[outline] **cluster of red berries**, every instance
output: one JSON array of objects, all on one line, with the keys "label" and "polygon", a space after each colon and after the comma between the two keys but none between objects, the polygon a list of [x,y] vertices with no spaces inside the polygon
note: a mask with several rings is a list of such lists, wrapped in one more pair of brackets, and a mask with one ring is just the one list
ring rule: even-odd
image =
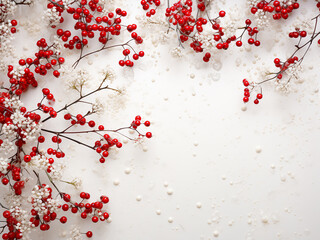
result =
[{"label": "cluster of red berries", "polygon": [[[51,2],[46,6],[50,9],[55,7],[61,17],[60,22],[65,21],[61,14],[66,11],[75,20],[74,29],[81,31],[78,33],[73,33],[69,30],[57,29],[57,35],[65,42],[64,47],[70,49],[74,49],[83,50],[88,44],[90,39],[98,39],[99,43],[103,45],[100,50],[111,48],[111,46],[106,47],[110,40],[121,34],[123,29],[127,29],[127,31],[131,33],[131,38],[127,43],[121,46],[127,45],[131,41],[135,41],[136,44],[141,44],[143,40],[136,32],[132,32],[137,28],[135,24],[125,26],[122,22],[122,18],[127,17],[127,12],[119,8],[115,9],[115,12],[110,12],[105,15],[103,13],[103,5],[99,3],[99,0],[83,0],[79,1],[74,1],[74,5],[79,3],[80,6],[72,6],[62,7],[63,1]],[[129,60],[131,62],[125,62],[122,66],[131,66],[134,64]],[[84,55],[81,51],[79,61]]]},{"label": "cluster of red berries", "polygon": [[17,30],[16,29],[17,24],[18,24],[17,20],[13,19],[10,21],[12,27],[10,28],[10,32],[14,34],[14,32],[15,34]]},{"label": "cluster of red berries", "polygon": [[17,220],[14,216],[12,216],[11,212],[8,210],[7,210],[3,212],[3,216],[7,225],[9,233],[3,233],[2,235],[2,239],[5,240],[9,240],[22,239],[23,236],[21,232],[15,228],[15,224],[16,225],[18,221]]},{"label": "cluster of red berries", "polygon": [[[217,23],[212,24],[212,28],[218,32],[214,35],[214,40],[218,42],[216,46],[218,50],[219,49],[223,49],[226,50],[229,48],[229,44],[232,42],[236,42],[236,47],[241,47],[243,43],[242,38],[245,32],[247,32],[249,37],[248,42],[251,45],[260,46],[260,42],[257,38],[258,31],[257,27],[249,27],[252,23],[250,19],[247,19],[245,22],[244,32],[238,38],[235,35],[229,38],[225,41],[221,37],[224,36],[223,28]],[[220,11],[219,17],[225,16],[225,12],[224,11]],[[223,12],[222,14],[220,13]]]},{"label": "cluster of red berries", "polygon": [[1,173],[0,171],[0,178],[2,178],[1,181],[3,185],[7,185],[9,183],[9,179],[8,176],[10,173],[11,171],[12,180],[16,182],[11,184],[13,184],[13,188],[15,192],[16,195],[21,195],[22,191],[23,187],[24,189],[25,182],[21,180],[21,168],[12,164],[8,163],[7,170],[7,172],[5,173]]},{"label": "cluster of red berries", "polygon": [[84,203],[91,198],[89,193],[81,192],[80,194],[81,202],[77,202],[71,203],[71,200],[70,195],[65,194],[63,198],[65,202],[70,204],[71,205],[66,204],[62,205],[62,209],[63,211],[67,211],[70,209],[72,213],[77,214],[75,213],[80,213],[80,215],[82,219],[86,219],[90,216],[93,223],[97,223],[99,221],[104,221],[108,219],[109,217],[109,213],[105,211],[102,210],[104,206],[105,205],[109,202],[109,198],[106,196],[100,196],[100,201],[97,201],[89,203],[90,202]]},{"label": "cluster of red berries", "polygon": [[[57,69],[59,69],[61,64],[65,61],[63,57],[59,57],[55,52],[52,45],[49,47],[44,37],[37,42],[37,46],[39,47],[39,51],[35,54],[35,58],[19,59],[19,65],[25,67],[23,76],[16,76],[14,71],[14,67],[11,65],[8,66],[8,71],[7,75],[10,79],[10,83],[11,85],[10,90],[17,95],[21,95],[25,91],[27,90],[29,85],[36,87],[38,86],[38,82],[35,78],[35,73],[43,76],[47,75],[49,70],[53,70],[53,76],[58,77],[61,75]],[[31,69],[32,65],[34,68],[34,73]]]},{"label": "cluster of red berries", "polygon": [[[124,59],[119,61],[119,65],[122,66],[124,66],[133,67],[134,63],[135,62],[131,61],[129,55],[131,51],[129,50],[131,49],[124,49],[123,51]],[[140,51],[139,53],[134,53],[132,56],[132,57],[134,60],[138,60],[139,58],[144,56],[144,51]]]},{"label": "cluster of red berries", "polygon": [[294,56],[290,58],[285,62],[281,62],[279,58],[275,58],[274,61],[275,66],[280,69],[280,71],[277,75],[276,77],[279,79],[282,79],[283,75],[283,74],[291,65],[296,64],[299,60],[300,59],[296,56]]},{"label": "cluster of red berries", "polygon": [[[109,152],[108,151],[110,147],[117,146],[115,147],[120,148],[122,147],[122,143],[118,141],[119,140],[115,138],[111,138],[110,135],[104,133],[103,138],[95,142],[95,151],[99,154],[101,158],[99,159],[100,163],[104,163],[106,158],[109,156]],[[101,124],[99,127],[100,132],[104,130],[104,128]]]},{"label": "cluster of red berries", "polygon": [[[54,164],[56,160],[66,157],[61,148],[62,139],[65,138],[94,150],[100,154],[100,162],[104,162],[111,147],[121,148],[122,144],[116,138],[112,138],[107,134],[101,135],[102,130],[106,132],[103,125],[97,125],[95,121],[87,120],[88,116],[80,114],[74,115],[68,113],[64,115],[64,119],[71,122],[69,127],[61,132],[51,130],[40,127],[40,123],[44,123],[47,120],[56,118],[59,112],[69,109],[68,105],[56,111],[51,105],[55,101],[55,97],[47,87],[42,89],[43,96],[41,101],[37,102],[37,108],[30,112],[24,107],[20,107],[21,102],[20,98],[29,88],[38,86],[37,75],[46,76],[51,70],[56,78],[60,76],[59,68],[65,61],[56,48],[55,44],[51,45],[43,38],[36,42],[39,49],[35,52],[35,57],[18,59],[19,68],[15,69],[12,65],[8,66],[8,87],[3,87],[0,93],[0,124],[2,128],[7,127],[7,133],[3,133],[0,140],[0,144],[10,155],[10,159],[1,159],[1,167],[0,178],[3,185],[14,194],[21,195],[26,183],[23,175],[28,172],[25,168],[32,168],[39,164],[48,173],[54,173]],[[128,43],[133,41],[140,45],[144,40],[135,31],[137,26],[133,24],[126,26],[122,24],[122,19],[128,14],[119,8],[105,16],[98,17],[96,13],[103,13],[103,7],[99,5],[99,0],[81,0],[73,2],[77,7],[64,7],[62,1],[49,3],[48,8],[55,8],[60,15],[60,23],[64,21],[61,13],[66,12],[71,15],[76,22],[74,26],[75,30],[81,30],[80,35],[72,34],[69,30],[57,29],[57,34],[65,43],[65,47],[71,49],[81,49],[88,44],[88,39],[93,38],[97,35],[104,48],[111,38],[120,35],[122,28],[130,33],[131,39],[126,43],[121,45],[124,49],[123,53],[125,57],[123,61],[125,66],[134,66],[129,57],[136,60],[144,56],[144,51],[136,52]],[[70,194],[62,193],[54,183],[52,177],[48,175],[50,181],[64,201],[61,205],[54,197],[53,189],[45,184],[37,185],[35,191],[45,191],[44,195],[31,195],[30,200],[32,207],[29,222],[31,228],[37,228],[44,232],[50,229],[50,223],[57,220],[64,224],[69,220],[66,216],[58,217],[57,208],[65,212],[79,213],[81,218],[90,218],[94,223],[108,219],[109,215],[103,208],[109,201],[108,197],[102,195],[99,201],[89,202],[90,194],[84,192],[80,193],[81,201],[72,203]],[[22,223],[15,215],[14,210],[3,210],[4,224],[1,233],[4,240],[23,239],[23,233],[19,229]],[[67,136],[66,130],[76,125],[93,129],[82,133],[95,133],[104,137],[91,146]],[[140,125],[151,126],[149,121],[142,122],[141,117],[137,116],[130,126],[122,129],[134,130],[142,137],[152,138],[152,134],[148,131],[144,136],[136,130]],[[46,147],[46,154],[39,150],[40,145],[46,142],[52,141],[55,147]],[[5,134],[15,134],[12,142],[7,141]],[[11,20],[11,33],[15,32],[16,20]],[[39,183],[44,181],[41,176],[41,182],[38,171],[29,171],[36,175]],[[31,149],[25,147],[35,139],[36,143]],[[92,231],[84,233],[89,239],[93,236]],[[88,94],[89,95],[108,87],[102,87]],[[54,134],[50,139],[44,133]],[[83,96],[72,104],[79,102]],[[41,119],[46,114],[47,118]],[[4,229],[9,230],[4,233]],[[14,149],[15,153],[11,155]]]},{"label": "cluster of red berries", "polygon": [[[13,109],[9,106],[5,107],[5,101],[6,99],[10,99],[11,97],[8,93],[4,92],[1,93],[0,102],[0,124],[9,126],[14,124],[16,135],[17,133],[17,137],[14,141],[15,145],[20,148],[25,144],[26,144],[25,137],[26,139],[26,133],[24,130],[24,126],[19,125],[19,123],[15,123],[12,118],[12,114],[14,114],[14,109]],[[19,110],[23,118],[25,118],[30,124],[30,121],[36,125],[38,125],[41,119],[40,115],[34,112],[28,112],[26,108],[21,106]],[[1,138],[0,143],[0,147],[3,143],[3,140]]]},{"label": "cluster of red berries", "polygon": [[290,4],[282,3],[282,5],[280,1],[270,0],[272,1],[268,1],[262,0],[264,1],[261,1],[255,6],[251,8],[251,12],[252,14],[256,14],[258,10],[262,10],[264,12],[273,14],[273,19],[278,20],[282,18],[283,19],[287,19],[290,13],[294,10],[299,8],[299,3],[297,3],[297,0]]},{"label": "cluster of red berries", "polygon": [[[141,116],[137,115],[139,116],[136,116],[134,121],[132,121],[131,126],[132,128],[136,130],[142,123],[142,121],[141,123],[142,119]],[[145,127],[149,127],[151,125],[150,121],[146,121],[143,123]],[[151,138],[152,137],[152,133],[151,132],[147,132],[145,136],[148,138]]]},{"label": "cluster of red berries", "polygon": [[[115,145],[118,149],[122,147],[122,143],[116,138],[111,138],[109,134],[104,134],[102,139],[96,141],[94,145],[94,148],[97,153],[100,154],[100,160],[99,158],[100,163],[104,163],[109,154],[108,150]],[[135,130],[141,125],[141,118],[140,116],[136,116],[134,121],[131,124],[131,128]],[[103,125],[99,125],[97,131],[102,132],[106,129],[104,127]],[[152,132],[148,132],[144,135],[148,138],[152,138]],[[150,121],[145,121],[144,124],[147,127],[151,126],[150,125]],[[91,127],[94,127],[95,125],[94,121],[89,121],[92,123],[88,125]]]},{"label": "cluster of red berries", "polygon": [[[57,112],[55,111],[53,107],[46,106],[45,104],[38,103],[38,109],[44,111],[42,112],[47,113],[53,118],[55,118],[57,116]],[[43,94],[45,99],[47,99],[49,102],[50,105],[51,101],[54,102],[55,100],[54,96],[50,91],[48,88],[43,88],[42,91]]]},{"label": "cluster of red berries", "polygon": [[[143,10],[147,11],[146,16],[148,17],[152,17],[150,16],[155,15],[157,7],[160,6],[161,2],[160,0],[141,0],[141,2],[140,2],[143,8]],[[155,8],[150,7],[153,5],[155,5]]]},{"label": "cluster of red berries", "polygon": [[[57,218],[57,213],[53,210],[47,207],[53,198],[52,197],[52,188],[45,184],[41,184],[43,185],[38,185],[38,192],[40,189],[40,191],[45,189],[47,194],[43,194],[40,200],[43,203],[41,207],[46,209],[44,210],[45,214],[41,214],[33,207],[31,210],[31,214],[32,216],[29,221],[35,227],[39,227],[41,231],[46,231],[50,229],[50,227],[49,223],[55,221]],[[36,202],[38,199],[31,198],[31,203],[33,206],[38,204],[40,204]],[[60,221],[66,217],[61,217],[59,222],[63,222],[64,221]]]},{"label": "cluster of red berries", "polygon": [[[177,28],[179,34],[179,38],[182,44],[190,39],[191,39],[190,47],[197,53],[204,51],[203,44],[196,36],[201,34],[204,30],[204,25],[210,24],[212,29],[216,31],[212,36],[216,44],[216,48],[220,50],[227,50],[232,42],[236,42],[236,46],[241,47],[242,45],[242,38],[245,32],[247,32],[250,38],[249,37],[248,43],[256,46],[260,46],[260,41],[257,40],[258,29],[255,27],[250,27],[251,23],[250,19],[247,19],[245,22],[244,32],[238,37],[234,35],[227,38],[223,37],[225,34],[225,30],[220,24],[220,18],[226,17],[226,12],[222,10],[219,13],[218,17],[211,20],[205,12],[206,10],[206,3],[202,0],[198,2],[197,9],[201,12],[198,14],[196,19],[193,15],[193,0],[187,0],[185,1],[179,1],[172,6],[166,9],[166,16],[171,24]],[[211,54],[207,52],[204,56],[203,59],[204,62],[208,62],[211,58]]]},{"label": "cluster of red berries", "polygon": [[[248,80],[244,79],[243,82],[244,87],[245,85],[244,93],[243,102],[247,103],[249,101],[250,95],[250,91],[248,87],[250,86],[250,84]],[[254,104],[259,104],[259,100],[261,100],[263,96],[262,93],[258,93],[256,96],[256,99],[254,100]]]},{"label": "cluster of red berries", "polygon": [[296,31],[290,32],[289,35],[290,38],[300,38],[298,37],[305,38],[307,36],[307,32],[305,31],[300,31],[300,29],[296,29]]}]

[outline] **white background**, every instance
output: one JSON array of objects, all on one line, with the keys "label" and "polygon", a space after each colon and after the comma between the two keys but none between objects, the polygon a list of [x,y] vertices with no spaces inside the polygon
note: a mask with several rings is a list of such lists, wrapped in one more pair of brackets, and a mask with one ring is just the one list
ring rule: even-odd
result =
[{"label": "white background", "polygon": [[[246,240],[293,239],[313,240],[320,239],[319,220],[320,215],[319,148],[319,50],[315,43],[304,63],[303,84],[293,84],[291,93],[287,95],[275,91],[273,83],[264,86],[264,98],[258,106],[249,103],[246,111],[241,111],[243,93],[242,78],[259,81],[259,68],[264,62],[271,71],[275,70],[272,65],[275,55],[285,60],[293,51],[294,40],[288,38],[286,27],[290,28],[297,17],[310,20],[316,13],[315,1],[301,1],[305,7],[296,11],[289,20],[278,23],[271,21],[270,26],[260,36],[261,46],[250,51],[241,51],[235,47],[227,51],[219,52],[215,62],[207,64],[201,61],[201,56],[190,51],[188,46],[182,50],[182,57],[173,57],[171,51],[179,45],[174,34],[169,35],[169,39],[163,43],[153,44],[167,27],[152,26],[141,26],[135,17],[145,15],[138,1],[114,1],[116,6],[124,7],[128,12],[128,17],[137,23],[139,32],[144,37],[144,44],[137,48],[145,50],[146,56],[137,62],[133,69],[123,69],[116,64],[121,57],[121,49],[103,52],[82,61],[78,67],[87,69],[95,82],[101,78],[100,71],[107,65],[112,65],[118,77],[111,86],[126,88],[126,95],[120,99],[121,104],[104,96],[107,111],[99,120],[111,129],[130,124],[135,115],[139,114],[152,122],[150,129],[153,133],[153,138],[140,144],[128,143],[117,153],[112,151],[108,161],[101,166],[95,153],[89,152],[78,146],[68,147],[67,177],[80,176],[83,180],[83,190],[91,193],[94,199],[105,193],[111,199],[107,207],[113,222],[94,224],[74,216],[69,225],[54,224],[46,234],[33,235],[32,239],[57,239],[57,232],[62,240],[68,238],[70,227],[73,223],[80,224],[82,232],[94,229],[94,239],[125,240],[189,240],[201,239]],[[50,36],[54,32],[48,32],[46,24],[40,19],[42,2],[37,2],[38,7],[23,7],[19,13],[23,26],[15,41],[18,56],[26,57],[35,50],[34,43],[42,35]],[[65,79],[48,78],[40,86],[50,86],[58,98],[57,107],[71,99],[63,89]],[[228,13],[230,9],[244,21],[247,7],[244,1],[230,1],[217,4],[221,7],[211,11],[216,15],[220,8]],[[71,64],[76,58],[76,53],[65,54],[67,64]],[[37,91],[30,91],[29,99]],[[119,186],[114,185],[114,181],[119,181]],[[255,151],[261,147],[261,154]],[[141,195],[141,202],[135,199]],[[163,10],[159,10],[158,15],[163,14]],[[201,204],[202,208],[197,208],[197,203]],[[155,214],[157,210],[161,211],[160,215]],[[169,218],[173,219],[172,223],[167,222]],[[124,172],[130,170],[130,175]],[[52,123],[55,128],[60,127]]]}]

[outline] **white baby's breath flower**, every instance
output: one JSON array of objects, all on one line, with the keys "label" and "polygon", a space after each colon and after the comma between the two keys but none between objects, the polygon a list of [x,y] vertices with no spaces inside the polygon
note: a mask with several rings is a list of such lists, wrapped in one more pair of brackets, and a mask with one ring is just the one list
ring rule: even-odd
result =
[{"label": "white baby's breath flower", "polygon": [[108,64],[106,67],[101,70],[101,72],[102,76],[106,79],[105,80],[111,83],[115,80],[116,76],[116,74],[113,68],[111,68]]},{"label": "white baby's breath flower", "polygon": [[0,172],[2,173],[6,173],[8,166],[8,161],[9,163],[8,159],[4,158],[0,158]]},{"label": "white baby's breath flower", "polygon": [[82,179],[77,177],[75,178],[71,181],[71,184],[77,189],[79,189],[82,185]]},{"label": "white baby's breath flower", "polygon": [[92,105],[92,112],[93,112],[99,115],[103,114],[105,108],[104,105],[99,98],[96,98],[94,103]]},{"label": "white baby's breath flower", "polygon": [[46,215],[48,211],[53,212],[57,211],[58,207],[59,209],[60,204],[59,200],[51,198],[50,195],[49,185],[41,185],[43,186],[36,185],[31,192],[31,194],[28,199],[28,201],[32,204],[32,208],[36,210],[40,216]]},{"label": "white baby's breath flower", "polygon": [[67,239],[70,240],[80,240],[84,239],[82,237],[82,235],[79,228],[75,226],[73,226],[73,228],[70,233],[70,238]]}]

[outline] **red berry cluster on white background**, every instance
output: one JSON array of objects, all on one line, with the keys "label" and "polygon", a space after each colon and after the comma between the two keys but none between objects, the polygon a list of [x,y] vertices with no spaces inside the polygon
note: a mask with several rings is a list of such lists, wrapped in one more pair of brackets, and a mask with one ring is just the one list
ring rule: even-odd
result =
[{"label": "red berry cluster on white background", "polygon": [[[245,22],[242,33],[238,37],[234,35],[230,37],[225,37],[225,30],[219,19],[226,17],[226,11],[220,10],[216,18],[210,18],[206,6],[205,1],[198,1],[197,6],[193,7],[193,0],[183,0],[175,3],[170,7],[166,9],[166,16],[173,29],[177,31],[179,39],[181,45],[187,41],[191,40],[190,46],[195,52],[200,53],[206,50],[203,46],[203,42],[199,40],[206,25],[209,25],[214,31],[211,37],[214,40],[216,49],[221,50],[227,50],[234,41],[237,47],[241,47],[243,43],[243,36],[246,31],[249,37],[248,42],[251,45],[260,46],[260,42],[257,38],[258,30],[256,27],[251,27],[252,22],[249,18]],[[207,52],[203,58],[203,62],[208,62],[211,57],[211,53]]]},{"label": "red berry cluster on white background", "polygon": [[[57,9],[53,12],[59,12],[59,23],[52,23],[53,28],[59,27],[62,22],[69,21],[74,21],[73,27],[75,31],[71,29],[66,29],[58,28],[56,32],[58,36],[62,39],[65,48],[78,50],[80,55],[78,59],[73,66],[77,66],[80,60],[87,56],[110,48],[119,47],[130,49],[134,52],[133,60],[138,60],[142,54],[136,52],[131,43],[133,42],[138,45],[143,43],[143,38],[136,33],[137,25],[133,24],[125,25],[122,20],[127,16],[127,12],[125,10],[118,8],[113,12],[105,13],[103,5],[99,3],[99,0],[77,0],[65,6],[62,1],[50,1],[47,6],[48,9]],[[113,43],[118,36],[125,34],[123,32],[128,32],[131,38],[126,42],[122,44]],[[85,52],[85,47],[90,46],[89,41],[97,40],[101,47],[99,49],[89,52]],[[129,54],[125,55],[126,60],[124,64],[118,63],[122,66],[133,67],[133,62],[130,58]],[[67,16],[63,17],[65,12]]]},{"label": "red berry cluster on white background", "polygon": [[260,10],[266,13],[269,13],[273,15],[273,19],[275,20],[286,19],[288,18],[290,13],[294,10],[299,8],[300,6],[297,0],[291,1],[279,1],[275,0],[269,1],[263,1],[265,0],[258,2],[255,6],[251,7],[251,14],[255,14]]},{"label": "red berry cluster on white background", "polygon": [[[156,9],[160,6],[161,2],[160,0],[141,0],[140,3],[142,6],[143,10],[147,11],[146,14],[147,17],[150,17],[156,14]],[[156,7],[153,7],[154,6]]]},{"label": "red berry cluster on white background", "polygon": [[[60,55],[61,50],[57,44],[50,44],[42,37],[36,42],[37,49],[33,57],[19,59],[17,66],[9,65],[7,72],[8,79],[0,89],[0,124],[1,128],[0,141],[0,153],[5,156],[0,159],[0,178],[7,194],[12,194],[14,198],[25,195],[26,185],[34,184],[29,179],[31,175],[36,176],[37,182],[34,186],[26,208],[14,203],[0,204],[2,210],[3,224],[0,228],[2,239],[8,240],[21,239],[27,236],[28,232],[38,229],[42,231],[49,230],[52,222],[58,221],[65,225],[68,221],[68,212],[77,215],[83,219],[90,218],[93,223],[109,219],[109,214],[104,208],[109,201],[108,197],[102,195],[98,201],[89,202],[90,193],[80,192],[80,200],[73,201],[72,194],[62,191],[58,183],[63,182],[63,160],[66,156],[63,143],[67,141],[91,150],[98,154],[100,163],[105,163],[113,148],[122,148],[122,144],[116,135],[124,137],[134,141],[138,141],[143,138],[152,138],[151,132],[141,133],[140,128],[151,126],[149,121],[144,121],[137,115],[129,126],[111,130],[93,120],[93,115],[97,113],[96,105],[85,98],[103,90],[120,91],[110,87],[107,83],[109,75],[107,74],[96,89],[87,92],[82,87],[78,89],[79,97],[73,101],[60,108],[54,107],[55,97],[52,91],[46,87],[41,89],[42,96],[39,100],[35,99],[33,108],[23,106],[23,100],[29,87],[38,88],[38,76],[50,77],[51,73],[56,78],[60,77],[60,66],[65,63],[65,58]],[[108,30],[107,37],[120,35],[120,23],[126,12],[116,8],[114,16],[108,15],[109,19],[105,24],[109,26],[97,31],[101,33]],[[57,34],[66,43],[65,47],[69,48],[73,44],[81,50],[87,41],[83,41],[96,30],[91,30],[86,33],[82,29],[80,42],[71,42],[77,36],[71,37],[71,32],[58,29]],[[130,67],[134,65],[128,56],[132,54],[132,59],[137,60],[144,56],[144,52],[131,53],[132,47],[127,43],[121,47],[128,46],[123,51],[125,65]],[[133,40],[140,44],[143,39],[135,33],[136,25],[125,26],[126,31],[130,32]],[[82,103],[84,99],[89,107],[85,113],[71,111],[70,107]],[[74,136],[93,134],[96,138],[95,142],[87,143],[80,138]],[[67,126],[60,130],[52,129],[46,126],[46,121],[54,121],[56,126]],[[98,17],[94,19],[98,23],[89,26],[101,28],[102,21]],[[80,234],[90,238],[94,235],[90,230]],[[89,3],[90,11],[101,9]],[[76,9],[73,15],[76,13],[81,15],[80,11]],[[79,184],[76,182],[68,182],[75,186]],[[60,8],[54,3],[51,7]],[[136,135],[128,137],[129,132]],[[86,24],[91,20],[86,19]],[[84,10],[82,14],[88,14]],[[79,26],[78,20],[75,26]],[[58,124],[62,120],[64,124]],[[12,25],[16,24],[15,19]],[[66,9],[61,8],[62,12]]]},{"label": "red berry cluster on white background", "polygon": [[[275,58],[273,61],[276,68],[278,68],[278,71],[270,73],[268,77],[261,81],[256,81],[250,82],[244,78],[243,82],[244,88],[245,86],[244,93],[243,102],[248,103],[251,95],[258,90],[254,103],[257,105],[262,98],[262,85],[268,82],[273,81],[278,84],[286,85],[290,83],[293,79],[299,79],[299,72],[301,72],[301,65],[311,46],[316,39],[320,37],[320,32],[318,29],[318,23],[320,15],[319,13],[317,16],[312,19],[314,22],[314,28],[312,34],[309,36],[306,30],[297,28],[293,31],[289,32],[288,36],[292,39],[297,39],[298,43],[294,45],[295,49],[290,57],[286,58],[286,60],[282,61],[278,58]],[[291,10],[299,8],[299,4],[295,2],[291,4],[289,9]],[[320,9],[320,5],[318,2],[316,7]],[[278,5],[278,1],[274,1],[274,4]],[[320,39],[318,39],[318,43],[320,44]],[[286,14],[284,17],[283,18],[287,18]]]}]

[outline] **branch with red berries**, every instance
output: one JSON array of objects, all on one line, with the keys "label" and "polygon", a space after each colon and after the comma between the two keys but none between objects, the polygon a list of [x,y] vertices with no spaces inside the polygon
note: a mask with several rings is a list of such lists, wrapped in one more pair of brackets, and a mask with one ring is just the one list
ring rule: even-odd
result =
[{"label": "branch with red berries", "polygon": [[[167,8],[165,14],[169,23],[169,29],[176,31],[181,46],[183,47],[186,42],[190,41],[190,46],[195,52],[200,53],[207,51],[203,58],[204,62],[208,62],[211,57],[208,47],[209,46],[219,50],[227,50],[233,41],[237,47],[241,47],[243,44],[243,38],[247,32],[248,38],[248,43],[251,45],[260,46],[260,42],[257,38],[258,30],[256,27],[251,27],[252,23],[250,19],[245,20],[244,26],[237,29],[230,34],[227,34],[225,29],[221,23],[221,19],[226,16],[226,11],[220,10],[218,16],[214,18],[210,17],[209,9],[211,1],[199,0],[196,7],[193,6],[193,0],[181,0]],[[204,29],[211,29],[212,32],[208,35],[204,33]],[[238,30],[242,30],[237,32],[238,37],[235,32]]]},{"label": "branch with red berries", "polygon": [[[76,67],[82,59],[96,53],[113,48],[123,48],[123,59],[119,60],[119,65],[122,66],[132,67],[135,61],[144,56],[144,52],[135,50],[133,43],[136,45],[141,45],[144,39],[136,33],[137,25],[134,24],[123,25],[123,20],[127,15],[127,11],[118,8],[113,12],[105,13],[103,5],[99,3],[99,0],[87,0],[65,1],[67,2],[50,0],[47,6],[48,10],[47,11],[50,19],[49,24],[54,28],[59,27],[64,22],[73,22],[74,31],[67,29],[59,28],[56,32],[58,36],[64,43],[64,47],[71,50],[78,51],[79,57],[72,67]],[[129,32],[129,40],[123,43],[119,43],[115,42],[118,38],[126,33],[124,32]],[[101,46],[97,49],[91,50],[89,42],[91,41],[95,41]]]},{"label": "branch with red berries", "polygon": [[[320,33],[318,26],[320,14],[312,19],[314,22],[314,27],[311,36],[308,36],[307,31],[297,28],[296,27],[295,31],[289,33],[289,38],[298,39],[298,43],[294,45],[295,49],[289,58],[283,61],[279,58],[275,58],[274,61],[275,67],[279,69],[278,71],[269,73],[267,78],[260,81],[250,82],[246,79],[243,80],[244,89],[244,93],[243,102],[248,103],[251,96],[254,92],[256,97],[254,101],[255,104],[259,104],[259,102],[262,98],[262,85],[268,82],[273,81],[284,86],[288,85],[292,79],[299,79],[299,72],[301,72],[301,65],[306,56],[315,40],[319,37]],[[320,4],[318,3],[317,7],[318,7],[320,11]],[[317,43],[320,44],[320,38]],[[304,39],[309,38],[306,40]]]},{"label": "branch with red berries", "polygon": [[[152,138],[151,132],[142,133],[141,126],[150,127],[150,121],[142,121],[141,116],[136,116],[129,126],[113,129],[108,129],[103,125],[96,122],[93,118],[104,106],[91,102],[90,98],[102,91],[121,92],[107,85],[111,74],[106,74],[95,89],[86,92],[83,79],[75,79],[73,88],[78,92],[78,97],[74,100],[57,109],[53,107],[55,100],[53,93],[47,88],[42,88],[42,97],[35,105],[33,109],[29,109],[23,105],[24,97],[30,86],[37,88],[38,84],[37,75],[47,76],[50,71],[56,77],[60,77],[59,69],[64,60],[55,44],[48,45],[45,39],[40,39],[37,43],[38,49],[34,58],[20,59],[18,67],[8,66],[8,82],[0,89],[0,175],[1,183],[5,187],[2,191],[6,204],[1,203],[3,220],[0,220],[3,224],[0,229],[3,239],[20,239],[27,237],[28,233],[34,230],[46,231],[50,229],[51,223],[57,221],[63,224],[68,222],[69,215],[77,215],[84,220],[90,218],[93,223],[107,221],[109,214],[104,207],[109,201],[109,197],[102,195],[97,201],[89,201],[90,193],[80,192],[78,196],[74,196],[70,193],[63,190],[62,185],[66,183],[78,188],[81,183],[80,179],[69,180],[64,178],[63,172],[64,164],[67,154],[64,150],[63,142],[67,141],[74,144],[78,147],[89,149],[97,154],[100,163],[105,163],[106,159],[113,148],[123,148],[117,136],[125,137],[133,141],[139,141],[143,138]],[[90,231],[83,233],[75,228],[72,234],[79,236],[84,235],[90,239],[94,234]],[[92,142],[84,142],[80,136],[91,134],[93,138]],[[78,104],[82,112],[70,109]],[[27,192],[27,186],[32,188],[31,194]],[[31,178],[36,177],[36,184]],[[50,121],[56,124],[46,124]],[[58,130],[58,126],[64,126]],[[24,200],[27,195],[28,201]]]}]

